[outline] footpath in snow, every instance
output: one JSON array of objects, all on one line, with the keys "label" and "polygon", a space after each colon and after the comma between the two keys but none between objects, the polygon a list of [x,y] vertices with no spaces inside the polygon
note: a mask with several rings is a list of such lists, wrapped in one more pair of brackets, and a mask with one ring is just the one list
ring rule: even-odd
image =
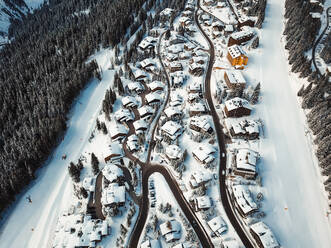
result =
[{"label": "footpath in snow", "polygon": [[[66,134],[63,140],[54,152],[47,165],[38,171],[36,180],[32,182],[28,189],[19,196],[19,198],[9,210],[1,223],[0,236],[0,247],[12,248],[29,248],[50,247],[56,221],[61,211],[70,204],[72,197],[72,182],[68,173],[68,165],[70,161],[76,161],[87,143],[95,124],[104,96],[105,92],[109,87],[113,79],[113,71],[107,70],[107,66],[109,66],[109,52],[106,50],[99,52],[95,57],[103,70],[103,78],[101,82],[95,80],[89,84],[77,100],[70,114],[71,116]],[[26,198],[31,195],[32,203],[29,203]],[[63,154],[67,154],[67,160],[62,160]]]},{"label": "footpath in snow", "polygon": [[[293,90],[295,82],[289,75],[289,70],[286,57],[284,53],[283,45],[280,40],[282,36],[283,24],[284,1],[274,0],[268,0],[266,16],[261,35],[259,52],[250,56],[247,76],[249,81],[256,79],[261,82],[262,95],[261,104],[256,105],[256,115],[261,117],[265,124],[264,137],[261,141],[261,152],[262,162],[260,168],[265,196],[262,209],[267,214],[265,221],[271,228],[283,247],[299,248],[310,247],[326,248],[331,247],[331,234],[330,225],[327,215],[327,203],[323,193],[319,177],[313,159],[311,148],[305,136],[305,123],[304,115],[298,103],[295,90]],[[256,75],[249,75],[249,71],[253,71]]]}]

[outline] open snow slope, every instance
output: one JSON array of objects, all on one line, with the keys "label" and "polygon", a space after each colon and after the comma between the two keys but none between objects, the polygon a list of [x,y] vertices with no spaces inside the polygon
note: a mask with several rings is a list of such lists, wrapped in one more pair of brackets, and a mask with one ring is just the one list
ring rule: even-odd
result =
[{"label": "open snow slope", "polygon": [[289,76],[289,70],[281,39],[283,28],[284,1],[274,0],[268,0],[265,23],[261,32],[260,51],[249,57],[249,67],[257,74],[247,75],[251,83],[255,77],[261,82],[262,99],[260,104],[256,105],[256,115],[261,117],[265,124],[265,138],[261,140],[261,152],[262,162],[259,169],[262,175],[265,198],[263,202],[263,210],[267,215],[265,221],[271,228],[280,242],[284,247],[299,248],[326,248],[331,247],[331,238],[330,223],[327,216],[327,203],[321,189],[320,179],[313,161],[313,157],[305,135],[304,115],[299,106],[293,85],[295,81]]},{"label": "open snow slope", "polygon": [[[0,247],[13,248],[33,248],[50,247],[51,243],[52,233],[58,217],[62,210],[69,205],[72,195],[72,183],[67,171],[67,166],[70,161],[77,161],[89,138],[92,130],[95,126],[95,121],[98,115],[106,89],[108,89],[113,78],[113,71],[104,70],[103,74],[103,78],[101,82],[93,81],[89,85],[82,93],[78,99],[71,112],[71,117],[68,123],[68,128],[64,139],[54,152],[48,164],[38,171],[38,177],[20,197],[14,205],[9,210],[1,224],[0,235]],[[109,55],[106,49],[95,57],[102,68],[107,68],[109,59]],[[63,154],[67,154],[67,160],[62,160],[61,158]],[[29,203],[26,199],[30,195],[33,203]]]}]

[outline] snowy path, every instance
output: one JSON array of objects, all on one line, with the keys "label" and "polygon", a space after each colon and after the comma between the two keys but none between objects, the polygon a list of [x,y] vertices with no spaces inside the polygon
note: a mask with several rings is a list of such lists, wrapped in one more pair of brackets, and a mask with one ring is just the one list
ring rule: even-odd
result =
[{"label": "snowy path", "polygon": [[[33,248],[46,247],[50,247],[50,243],[56,222],[60,213],[70,202],[72,195],[72,184],[67,171],[67,166],[70,161],[77,161],[89,138],[99,112],[105,92],[109,87],[113,77],[113,72],[108,70],[103,73],[103,80],[99,83],[95,81],[91,83],[83,92],[78,99],[71,112],[72,116],[68,124],[68,129],[64,139],[55,151],[47,166],[43,167],[38,173],[38,177],[21,196],[14,205],[10,209],[5,219],[1,224],[0,235],[0,247],[12,248],[25,248],[29,247]],[[99,54],[104,63],[104,67],[106,66],[105,59],[107,53]],[[31,204],[25,199],[27,195],[31,195],[32,200]],[[67,153],[67,160],[62,161],[61,156]]]},{"label": "snowy path", "polygon": [[326,216],[327,204],[323,195],[319,179],[305,135],[304,128],[304,116],[299,106],[293,87],[294,82],[289,76],[286,57],[280,39],[283,28],[283,1],[275,0],[268,0],[265,23],[261,33],[261,53],[257,53],[249,57],[249,71],[253,71],[257,74],[247,75],[251,83],[255,77],[261,82],[262,90],[262,102],[256,106],[257,114],[265,123],[265,137],[261,143],[261,152],[262,160],[260,166],[265,194],[265,199],[263,203],[263,209],[267,215],[265,221],[271,228],[280,242],[284,247],[299,248],[309,247],[316,248],[326,248],[331,247],[331,236],[330,225]]}]

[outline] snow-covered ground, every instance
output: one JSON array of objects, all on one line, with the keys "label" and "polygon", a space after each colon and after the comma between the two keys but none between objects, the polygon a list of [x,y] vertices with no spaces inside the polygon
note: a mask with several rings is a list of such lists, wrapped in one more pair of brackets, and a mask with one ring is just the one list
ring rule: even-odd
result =
[{"label": "snow-covered ground", "polygon": [[[113,78],[113,71],[107,70],[110,62],[109,57],[111,54],[109,50],[100,51],[94,58],[98,61],[99,66],[104,70],[102,82],[92,81],[77,100],[71,112],[71,117],[68,123],[68,129],[64,138],[51,157],[48,164],[38,171],[37,179],[32,183],[26,191],[21,194],[13,206],[9,209],[1,223],[0,236],[0,247],[33,247],[50,247],[51,240],[55,225],[60,212],[68,206],[72,197],[72,182],[68,173],[67,166],[70,161],[77,161],[83,150],[89,143],[88,140],[95,125],[95,121],[99,113],[105,92],[111,85]],[[29,203],[25,198],[30,195],[33,203]],[[67,159],[62,161],[61,156],[67,154]]]},{"label": "snow-covered ground", "polygon": [[326,248],[331,246],[331,235],[330,224],[327,214],[327,203],[322,191],[320,179],[310,147],[305,136],[305,121],[303,112],[299,107],[294,88],[295,81],[289,75],[287,61],[282,44],[280,40],[283,28],[284,1],[274,0],[269,0],[267,5],[265,22],[261,33],[260,46],[257,53],[249,55],[249,64],[246,76],[249,81],[253,81],[254,78],[261,82],[262,102],[256,106],[256,115],[261,117],[265,124],[265,137],[261,141],[261,150],[262,164],[260,168],[265,196],[262,209],[267,214],[265,221],[271,228],[277,238],[284,247],[317,247]]},{"label": "snow-covered ground", "polygon": [[[184,243],[189,231],[193,233],[195,241],[199,239],[197,237],[178,204],[167,183],[161,173],[155,173],[149,177],[149,182],[154,182],[154,189],[149,191],[155,191],[156,204],[154,208],[150,208],[149,211],[148,221],[147,221],[145,226],[145,230],[143,234],[140,238],[141,243],[145,238],[154,239],[158,239],[162,246],[163,247],[173,247],[173,245],[180,243]],[[159,225],[169,220],[174,219],[181,224],[181,232],[180,239],[174,242],[168,243],[165,241],[164,237],[153,232],[151,228],[152,226],[152,218],[155,214],[158,218],[158,229]],[[172,215],[169,215],[169,212],[163,214],[160,209],[160,205],[166,206],[166,204],[171,204],[171,211]],[[200,247],[197,242],[188,242],[196,245],[193,247]],[[150,226],[147,229],[146,226]]]}]

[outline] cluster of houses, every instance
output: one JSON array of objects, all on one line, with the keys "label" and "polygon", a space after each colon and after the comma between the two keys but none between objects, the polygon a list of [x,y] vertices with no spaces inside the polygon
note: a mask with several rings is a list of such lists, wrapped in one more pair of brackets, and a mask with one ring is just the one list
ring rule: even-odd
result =
[{"label": "cluster of houses", "polygon": [[87,248],[92,247],[96,247],[103,237],[109,235],[111,227],[106,220],[98,220],[92,219],[90,215],[78,214],[65,214],[59,218],[55,231],[56,235],[53,241],[52,247],[57,248],[67,247],[70,248],[82,247]]},{"label": "cluster of houses", "polygon": [[[248,57],[243,48],[243,46],[249,43],[256,35],[253,29],[255,23],[255,19],[246,16],[245,8],[237,8],[237,3],[244,1],[233,0],[223,1],[203,0],[203,4],[208,8],[212,6],[219,8],[227,7],[231,9],[238,22],[234,25],[223,24],[219,21],[210,22],[211,17],[206,14],[201,15],[200,19],[203,24],[211,27],[209,34],[215,39],[223,34],[228,37],[227,44],[227,52],[226,57],[232,68],[226,70],[220,67],[214,67],[214,69],[220,69],[224,70],[223,78],[224,82],[223,89],[227,89],[231,91],[238,92],[245,89],[247,84],[245,79],[239,69],[243,69],[248,63]],[[259,153],[249,148],[235,148],[233,151],[231,165],[228,173],[230,180],[228,187],[230,194],[230,200],[234,208],[244,222],[259,211],[259,205],[255,200],[247,184],[241,184],[242,180],[247,182],[255,180],[258,174],[257,166],[260,157]],[[245,99],[238,97],[233,97],[225,101],[222,105],[224,120],[224,129],[231,140],[239,143],[241,139],[247,141],[253,141],[259,139],[260,135],[260,122],[249,117],[253,109],[249,102]],[[258,247],[265,248],[276,248],[281,247],[273,235],[271,230],[262,222],[260,221],[254,224],[249,224],[249,230]],[[192,174],[190,182],[194,188],[206,183],[211,179],[203,174],[199,176]],[[219,220],[213,223],[214,219],[207,223],[211,229],[220,227],[223,221]],[[227,243],[223,242],[222,247],[240,247],[235,241]],[[255,221],[246,221],[246,223],[251,223]],[[207,205],[209,203],[204,199]]]},{"label": "cluster of houses", "polygon": [[109,163],[107,163],[102,171],[103,175],[102,194],[101,198],[101,202],[103,206],[103,212],[107,215],[113,216],[117,215],[117,211],[119,207],[125,206],[126,196],[126,189],[124,183],[124,178],[123,171],[116,165]]}]

